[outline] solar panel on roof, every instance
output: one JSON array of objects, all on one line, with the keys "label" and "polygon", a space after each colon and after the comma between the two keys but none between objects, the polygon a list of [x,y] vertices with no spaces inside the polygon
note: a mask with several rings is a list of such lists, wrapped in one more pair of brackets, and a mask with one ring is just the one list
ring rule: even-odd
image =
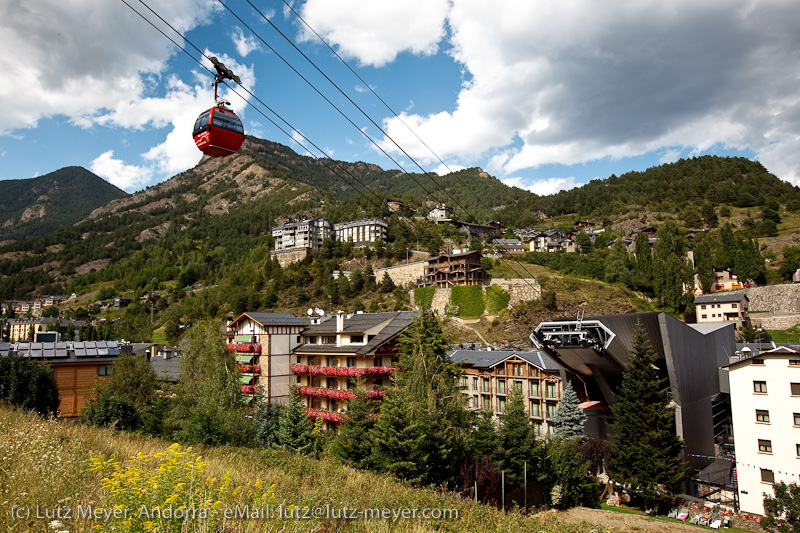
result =
[{"label": "solar panel on roof", "polygon": [[57,347],[55,351],[55,357],[58,358],[64,358],[68,357],[68,353],[66,348],[61,349]]},{"label": "solar panel on roof", "polygon": [[65,342],[56,342],[55,345],[55,349],[57,350],[61,349],[66,350],[67,348],[67,343]]},{"label": "solar panel on roof", "polygon": [[43,352],[43,357],[47,358],[51,358],[55,357],[55,349],[44,349]]},{"label": "solar panel on roof", "polygon": [[78,341],[73,343],[73,348],[78,349],[85,349],[86,347],[86,342],[82,341]]},{"label": "solar panel on roof", "polygon": [[98,348],[97,351],[98,356],[103,357],[108,357],[109,355],[109,350],[106,348]]},{"label": "solar panel on roof", "polygon": [[42,358],[43,356],[43,351],[41,350],[37,350],[31,349],[29,353],[29,357],[36,358]]},{"label": "solar panel on roof", "polygon": [[86,350],[83,348],[75,348],[74,351],[75,356],[78,357],[85,357],[86,355]]},{"label": "solar panel on roof", "polygon": [[30,344],[31,350],[42,350],[43,348],[43,343],[32,343]]},{"label": "solar panel on roof", "polygon": [[97,357],[98,355],[98,350],[95,348],[87,348],[86,351],[86,356],[89,357]]}]

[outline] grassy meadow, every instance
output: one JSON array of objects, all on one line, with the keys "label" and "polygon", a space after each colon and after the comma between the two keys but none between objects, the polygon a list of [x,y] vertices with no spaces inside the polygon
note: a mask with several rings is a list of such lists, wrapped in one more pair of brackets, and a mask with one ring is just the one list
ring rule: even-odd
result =
[{"label": "grassy meadow", "polygon": [[[42,531],[52,533],[95,531],[135,532],[156,531],[183,532],[342,531],[365,532],[402,531],[484,532],[508,531],[568,533],[603,531],[592,524],[575,525],[558,523],[553,516],[528,516],[520,512],[503,512],[440,490],[413,488],[391,478],[355,470],[330,461],[296,456],[282,451],[227,447],[190,449],[159,439],[81,425],[73,421],[46,420],[0,406],[0,532]],[[414,509],[442,515],[439,519],[411,518]],[[388,518],[365,518],[362,509],[377,509]]]}]

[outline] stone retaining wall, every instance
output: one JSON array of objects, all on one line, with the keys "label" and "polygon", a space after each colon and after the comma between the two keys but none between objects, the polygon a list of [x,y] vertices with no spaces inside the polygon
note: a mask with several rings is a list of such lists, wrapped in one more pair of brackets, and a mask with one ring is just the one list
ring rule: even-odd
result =
[{"label": "stone retaining wall", "polygon": [[410,263],[398,265],[390,267],[374,269],[376,282],[380,283],[384,276],[386,272],[396,286],[407,285],[415,286],[420,280],[424,279],[425,269],[427,265],[427,261],[418,261]]},{"label": "stone retaining wall", "polygon": [[749,300],[749,311],[759,311],[781,313],[800,313],[800,284],[780,284],[767,286],[753,287],[726,292],[725,294],[732,293],[742,293],[747,295]]},{"label": "stone retaining wall", "polygon": [[[490,285],[494,285],[500,287],[509,293],[510,301],[510,305],[516,305],[521,302],[537,299],[541,298],[541,285],[534,279],[492,279]],[[450,300],[451,292],[451,288],[445,288],[441,289],[437,289],[434,295],[431,307],[439,316],[445,316],[445,307]],[[417,306],[414,301],[414,291],[410,290],[410,299],[413,305]]]}]

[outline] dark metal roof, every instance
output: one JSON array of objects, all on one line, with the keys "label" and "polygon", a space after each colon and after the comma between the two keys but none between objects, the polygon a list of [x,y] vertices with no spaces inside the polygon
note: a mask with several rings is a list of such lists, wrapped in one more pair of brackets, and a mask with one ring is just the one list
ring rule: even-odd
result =
[{"label": "dark metal roof", "polygon": [[310,320],[305,317],[297,317],[289,313],[250,312],[245,312],[233,322],[236,323],[245,315],[263,326],[268,326],[272,325],[281,326],[305,326],[309,324]]},{"label": "dark metal roof", "polygon": [[560,367],[554,360],[539,350],[490,350],[486,349],[474,350],[456,350],[448,355],[452,362],[459,363],[480,369],[489,369],[510,358],[516,356],[545,371],[558,371]]},{"label": "dark metal roof", "polygon": [[696,297],[694,301],[695,304],[701,303],[714,303],[735,302],[739,302],[744,299],[750,301],[746,294],[740,293],[728,293],[730,294],[706,295]]},{"label": "dark metal roof", "polygon": [[8,356],[9,352],[13,351],[24,357],[46,360],[52,362],[113,361],[120,353],[120,348],[117,341],[86,341],[82,342],[32,342],[0,343],[0,356]]},{"label": "dark metal roof", "polygon": [[180,374],[180,367],[182,359],[182,356],[174,356],[169,358],[159,357],[151,357],[150,362],[151,367],[155,372],[158,378],[165,381],[174,382],[178,381]]},{"label": "dark metal roof", "polygon": [[303,335],[335,335],[339,333],[352,334],[365,334],[367,330],[385,323],[378,333],[364,345],[348,345],[339,347],[328,344],[302,344],[295,349],[296,352],[318,353],[353,353],[357,355],[367,355],[372,353],[385,343],[391,340],[411,325],[414,319],[420,315],[419,311],[401,311],[395,312],[353,314],[348,318],[344,317],[344,326],[342,332],[337,332],[337,321],[336,317],[319,324],[311,325],[303,331]]}]

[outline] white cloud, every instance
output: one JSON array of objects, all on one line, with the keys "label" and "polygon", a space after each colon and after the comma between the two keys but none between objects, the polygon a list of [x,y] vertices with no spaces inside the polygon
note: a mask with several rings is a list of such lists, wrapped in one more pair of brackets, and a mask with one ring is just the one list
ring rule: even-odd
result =
[{"label": "white cloud", "polygon": [[555,177],[541,180],[530,181],[520,177],[502,178],[501,181],[511,187],[516,187],[528,190],[538,195],[543,196],[551,195],[563,190],[568,190],[574,188],[579,185],[574,177],[562,178]]},{"label": "white cloud", "polygon": [[259,49],[259,45],[254,36],[245,36],[241,28],[235,27],[231,37],[235,45],[237,51],[242,57],[246,57],[251,52]]},{"label": "white cloud", "polygon": [[[440,156],[474,162],[491,156],[498,174],[505,175],[547,164],[573,165],[606,158],[617,159],[678,148],[696,152],[715,145],[754,150],[765,165],[786,180],[800,183],[800,95],[796,88],[796,74],[800,69],[800,34],[797,30],[800,4],[784,0],[709,1],[681,0],[666,3],[653,0],[634,2],[596,2],[589,0],[554,2],[457,0],[427,12],[425,0],[403,2],[414,14],[413,29],[428,28],[418,34],[407,30],[402,13],[388,9],[373,22],[372,2],[310,0],[303,6],[304,14],[324,25],[327,38],[364,64],[381,65],[393,60],[398,53],[424,44],[425,51],[444,47],[465,72],[464,83],[453,108],[423,114],[406,113],[401,116]],[[414,157],[429,163],[432,155],[395,117],[385,119],[385,130]],[[441,26],[444,11],[449,33],[433,31]],[[398,150],[384,140],[385,150]]]},{"label": "white cloud", "polygon": [[[402,52],[424,55],[436,54],[438,45],[445,33],[445,20],[450,4],[449,0],[383,0],[379,2],[368,0],[307,0],[299,11],[307,23],[328,41],[337,44],[339,53],[351,58],[357,58],[361,64],[379,67],[391,62]],[[317,40],[307,29],[300,37],[307,40]]]},{"label": "white cloud", "polygon": [[151,172],[149,169],[126,164],[121,160],[113,158],[113,150],[105,152],[92,161],[90,167],[90,171],[107,180],[112,184],[126,191],[131,191],[140,188],[148,183],[151,178]]}]

